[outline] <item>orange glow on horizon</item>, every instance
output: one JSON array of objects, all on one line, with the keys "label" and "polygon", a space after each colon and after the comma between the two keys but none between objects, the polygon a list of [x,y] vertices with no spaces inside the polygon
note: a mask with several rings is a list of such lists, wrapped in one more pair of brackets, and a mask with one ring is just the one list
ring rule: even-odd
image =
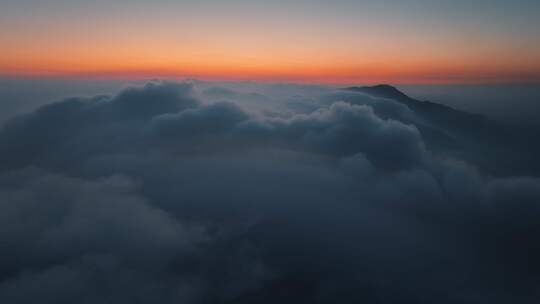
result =
[{"label": "orange glow on horizon", "polygon": [[489,58],[480,54],[469,54],[465,52],[419,52],[415,49],[404,48],[396,51],[391,46],[379,47],[360,46],[360,52],[331,48],[300,46],[255,44],[246,49],[241,45],[235,47],[226,43],[216,46],[203,41],[193,45],[181,46],[160,41],[121,41],[109,42],[101,48],[83,43],[57,43],[45,48],[39,44],[20,41],[0,47],[3,55],[0,59],[0,75],[58,77],[125,78],[195,78],[211,80],[244,80],[338,84],[343,83],[469,83],[540,82],[540,60],[534,56],[519,56],[505,52],[493,52]]},{"label": "orange glow on horizon", "polygon": [[[199,35],[194,35],[188,30],[155,29],[151,28],[134,33],[120,31],[121,26],[104,27],[97,24],[95,29],[89,30],[88,36],[81,35],[79,30],[67,27],[55,30],[62,34],[54,37],[38,28],[32,34],[23,32],[6,35],[0,48],[0,75],[58,77],[139,78],[194,78],[220,80],[245,80],[326,83],[481,83],[504,82],[540,82],[540,55],[525,47],[508,43],[501,47],[501,42],[475,36],[464,40],[443,39],[436,36],[417,36],[396,35],[390,36],[381,29],[370,28],[358,31],[358,40],[319,29],[310,36],[308,28],[297,34],[269,28],[267,35],[260,35],[261,28],[250,29],[235,27],[226,31],[227,35],[215,36],[216,28],[199,27]],[[481,42],[471,47],[473,38]]]},{"label": "orange glow on horizon", "polygon": [[224,64],[212,66],[201,64],[186,64],[174,66],[139,66],[132,64],[113,64],[109,66],[105,63],[95,66],[86,61],[85,64],[67,66],[38,64],[27,67],[20,67],[16,65],[0,65],[0,75],[8,76],[33,77],[99,78],[128,79],[163,78],[175,79],[194,78],[205,80],[244,80],[335,84],[348,83],[413,83],[420,84],[441,83],[540,83],[540,69],[486,68],[459,66],[419,66],[403,64],[388,65],[375,64],[352,67],[302,65],[294,66],[281,66],[273,64],[265,65],[259,64],[238,66]]}]

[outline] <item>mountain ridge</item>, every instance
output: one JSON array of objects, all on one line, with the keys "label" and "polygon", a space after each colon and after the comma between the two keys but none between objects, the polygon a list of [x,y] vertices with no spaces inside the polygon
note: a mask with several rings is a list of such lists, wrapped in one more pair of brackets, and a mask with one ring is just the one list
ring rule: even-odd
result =
[{"label": "mountain ridge", "polygon": [[[508,125],[481,115],[456,109],[446,105],[429,101],[422,101],[410,97],[392,85],[383,84],[372,86],[354,86],[341,89],[345,91],[361,93],[372,97],[388,99],[405,105],[421,119],[415,124],[428,146],[435,150],[446,151],[458,158],[462,158],[478,164],[488,172],[496,175],[508,173],[501,168],[510,168],[524,175],[533,175],[540,170],[540,162],[536,160],[536,156],[540,151],[540,144],[536,144],[531,138],[537,138],[540,133],[538,129]],[[470,155],[462,155],[463,150],[475,152]],[[493,166],[493,164],[501,164],[501,166]]]},{"label": "mountain ridge", "polygon": [[413,107],[413,110],[430,111],[450,111],[457,115],[465,116],[476,119],[488,120],[487,118],[480,114],[472,113],[456,109],[446,105],[429,101],[424,101],[412,98],[395,87],[388,84],[379,84],[372,86],[360,86],[362,87],[355,86],[343,88],[342,90],[363,93],[374,97],[390,99],[406,104],[408,106]]}]

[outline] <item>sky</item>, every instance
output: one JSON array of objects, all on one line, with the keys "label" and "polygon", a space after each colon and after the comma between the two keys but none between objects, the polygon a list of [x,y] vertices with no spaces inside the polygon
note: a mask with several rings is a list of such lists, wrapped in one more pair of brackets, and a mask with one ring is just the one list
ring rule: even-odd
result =
[{"label": "sky", "polygon": [[331,83],[374,82],[407,83],[447,83],[540,82],[540,36],[537,32],[540,27],[540,2],[532,0],[504,1],[500,0],[448,1],[408,0],[363,1],[341,0],[334,1],[318,0],[279,1],[245,0],[219,1],[126,0],[108,1],[27,0],[13,1],[0,0],[0,73],[9,76],[51,76],[112,78],[116,77],[145,78],[150,77],[288,81]]}]

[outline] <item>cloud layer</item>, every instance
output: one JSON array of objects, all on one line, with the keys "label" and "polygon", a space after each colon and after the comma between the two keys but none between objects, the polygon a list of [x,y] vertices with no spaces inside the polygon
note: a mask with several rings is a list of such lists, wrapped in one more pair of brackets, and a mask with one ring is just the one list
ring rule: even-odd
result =
[{"label": "cloud layer", "polygon": [[[0,213],[2,254],[0,258],[0,302],[5,303],[330,303],[506,303],[510,302],[533,303],[540,297],[540,248],[538,244],[540,232],[540,179],[507,175],[495,178],[467,158],[455,157],[472,152],[447,146],[425,136],[434,134],[451,138],[454,131],[435,126],[411,108],[395,100],[377,98],[359,93],[292,87],[272,88],[274,94],[246,94],[228,89],[207,89],[201,93],[189,83],[153,82],[141,87],[128,88],[115,96],[70,99],[41,107],[36,111],[10,120],[0,132]],[[298,93],[287,97],[278,94],[286,89]]]}]

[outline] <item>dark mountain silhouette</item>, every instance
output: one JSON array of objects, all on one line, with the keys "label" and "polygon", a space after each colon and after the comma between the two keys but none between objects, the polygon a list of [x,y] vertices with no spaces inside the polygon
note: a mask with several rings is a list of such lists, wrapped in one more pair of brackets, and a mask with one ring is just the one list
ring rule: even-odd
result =
[{"label": "dark mountain silhouette", "polygon": [[362,92],[370,95],[385,98],[393,99],[406,102],[412,99],[408,96],[394,87],[390,85],[384,84],[380,84],[380,85],[360,87],[353,87],[345,88],[345,90]]},{"label": "dark mountain silhouette", "polygon": [[435,119],[439,124],[441,123],[458,128],[482,127],[485,124],[491,123],[483,116],[478,114],[473,114],[466,112],[457,110],[445,105],[428,101],[422,101],[411,98],[391,85],[382,84],[380,85],[365,87],[351,87],[344,89],[346,90],[364,93],[376,97],[390,99],[401,102],[406,105],[417,114],[424,116],[423,118],[431,120]]},{"label": "dark mountain silhouette", "polygon": [[467,160],[477,164],[487,172],[496,175],[505,175],[511,172],[518,172],[523,175],[536,175],[540,170],[540,162],[536,159],[540,152],[540,144],[536,143],[540,140],[540,130],[532,126],[525,126],[507,125],[480,115],[458,110],[445,105],[429,101],[423,101],[412,98],[391,85],[383,84],[375,86],[355,87],[343,88],[343,90],[362,93],[373,97],[390,99],[404,104],[418,116],[419,122],[415,123],[423,137],[429,149],[442,154],[446,154]]}]

